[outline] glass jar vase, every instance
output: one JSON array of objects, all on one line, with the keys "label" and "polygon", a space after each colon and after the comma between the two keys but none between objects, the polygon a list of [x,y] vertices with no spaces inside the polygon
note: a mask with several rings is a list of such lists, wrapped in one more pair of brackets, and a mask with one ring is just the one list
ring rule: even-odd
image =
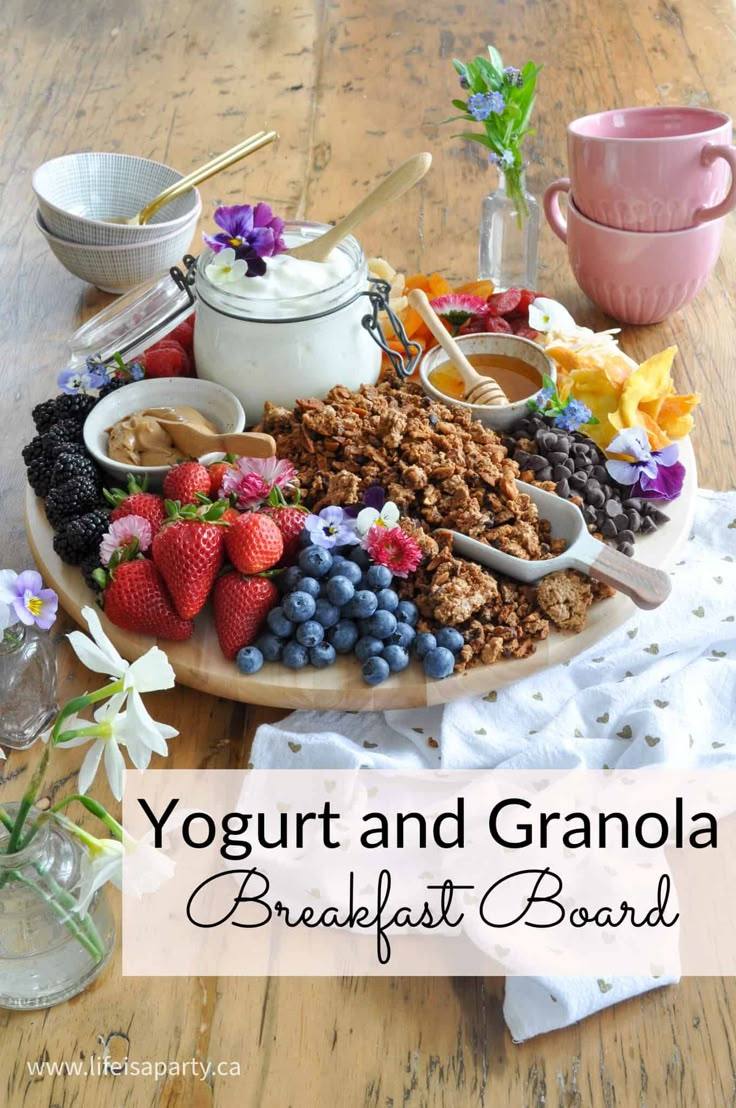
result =
[{"label": "glass jar vase", "polygon": [[17,623],[0,636],[0,746],[21,749],[29,747],[56,715],[56,667],[55,646],[48,633]]},{"label": "glass jar vase", "polygon": [[[105,967],[114,945],[115,926],[104,887],[95,893],[86,911],[79,912],[78,886],[88,860],[83,848],[60,826],[47,820],[41,823],[28,844],[13,854],[5,854],[10,832],[0,823],[0,1008],[23,1010],[41,1009],[63,1002],[83,991]],[[26,836],[42,813],[32,808],[24,826]],[[12,820],[18,809],[18,804],[6,804],[2,810]]]},{"label": "glass jar vase", "polygon": [[527,190],[524,171],[516,169],[505,172],[499,168],[499,182],[496,191],[483,199],[479,237],[479,279],[491,279],[498,290],[513,287],[536,289],[540,210],[537,201]]},{"label": "glass jar vase", "polygon": [[[206,272],[216,255],[206,248],[196,261],[195,284],[197,303],[194,352],[198,376],[225,386],[236,395],[244,407],[248,425],[260,421],[265,401],[291,408],[298,398],[324,397],[334,385],[341,384],[351,389],[378,382],[381,364],[381,348],[365,325],[366,313],[370,313],[367,264],[361,245],[350,235],[334,249],[326,287],[301,293],[296,285],[275,296],[269,272],[255,294],[257,278],[253,279],[253,296],[211,282]],[[284,236],[288,248],[307,242],[331,229],[321,223],[287,221]],[[301,263],[314,267],[308,278],[318,280],[317,263]]]}]

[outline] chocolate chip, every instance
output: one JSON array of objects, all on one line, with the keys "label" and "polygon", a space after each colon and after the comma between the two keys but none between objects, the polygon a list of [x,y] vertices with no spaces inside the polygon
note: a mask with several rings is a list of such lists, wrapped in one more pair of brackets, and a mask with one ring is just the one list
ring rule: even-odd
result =
[{"label": "chocolate chip", "polygon": [[605,502],[605,495],[599,487],[588,491],[588,502],[596,508],[602,508]]},{"label": "chocolate chip", "polygon": [[606,501],[605,506],[605,511],[607,515],[613,519],[616,516],[620,513],[621,507],[620,502],[612,498]]},{"label": "chocolate chip", "polygon": [[536,475],[537,480],[542,482],[547,481],[551,481],[553,476],[552,472],[552,468],[550,466],[546,466],[543,470],[538,471]]},{"label": "chocolate chip", "polygon": [[557,449],[552,451],[548,455],[548,460],[553,465],[559,465],[565,462],[568,457],[568,452]]},{"label": "chocolate chip", "polygon": [[630,529],[624,528],[619,531],[618,537],[619,543],[628,543],[633,544],[635,541],[635,537],[633,532]]},{"label": "chocolate chip", "polygon": [[583,515],[586,521],[591,524],[596,524],[597,520],[597,515],[595,509],[587,505],[583,510]]},{"label": "chocolate chip", "polygon": [[617,534],[617,529],[615,524],[611,518],[605,518],[600,527],[601,533],[608,538],[615,538]]},{"label": "chocolate chip", "polygon": [[572,475],[576,471],[576,467],[574,459],[568,457],[566,461],[563,464],[563,466],[566,470],[568,474]]},{"label": "chocolate chip", "polygon": [[621,513],[615,516],[613,520],[617,528],[617,531],[620,532],[628,528],[628,519],[626,513]]},{"label": "chocolate chip", "polygon": [[600,490],[600,482],[594,477],[590,477],[587,484],[588,491]]},{"label": "chocolate chip", "polygon": [[623,554],[628,557],[632,557],[635,549],[633,543],[629,542],[623,542],[618,546],[618,550]]},{"label": "chocolate chip", "polygon": [[607,471],[605,467],[601,465],[595,465],[593,469],[593,475],[599,480],[603,483],[607,481],[609,476]]},{"label": "chocolate chip", "polygon": [[627,511],[627,518],[630,530],[633,532],[637,532],[641,528],[642,518],[638,511],[632,508]]},{"label": "chocolate chip", "polygon": [[567,478],[563,478],[558,480],[556,487],[556,492],[558,496],[567,499],[570,494],[570,487]]},{"label": "chocolate chip", "polygon": [[553,468],[553,477],[555,481],[559,481],[566,480],[569,476],[568,471],[564,465],[556,464]]},{"label": "chocolate chip", "polygon": [[665,523],[669,522],[670,518],[666,513],[658,509],[654,508],[651,512],[651,517],[659,527]]},{"label": "chocolate chip", "polygon": [[569,478],[570,486],[577,490],[582,490],[587,485],[587,476],[584,474],[576,473]]},{"label": "chocolate chip", "polygon": [[517,449],[513,456],[515,461],[519,464],[520,468],[526,468],[528,461],[529,463],[530,455],[525,450]]},{"label": "chocolate chip", "polygon": [[640,527],[641,533],[646,534],[653,532],[657,529],[657,525],[653,518],[647,516],[642,519]]},{"label": "chocolate chip", "polygon": [[554,432],[546,431],[539,437],[540,445],[547,451],[552,451],[556,449],[558,441],[558,437]]},{"label": "chocolate chip", "polygon": [[642,510],[642,500],[638,498],[631,498],[623,501],[623,507],[627,509],[632,509],[638,511]]}]

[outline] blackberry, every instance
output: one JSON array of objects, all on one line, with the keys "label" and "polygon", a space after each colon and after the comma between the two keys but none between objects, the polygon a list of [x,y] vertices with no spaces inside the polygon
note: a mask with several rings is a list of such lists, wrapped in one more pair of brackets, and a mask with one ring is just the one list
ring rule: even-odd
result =
[{"label": "blackberry", "polygon": [[102,485],[101,472],[92,459],[85,454],[74,451],[64,450],[58,454],[54,462],[51,477],[51,488],[56,488],[77,477],[84,477],[95,481],[98,486]]},{"label": "blackberry", "polygon": [[92,591],[98,593],[103,590],[100,585],[93,575],[96,570],[102,568],[97,548],[95,547],[87,554],[82,559],[79,564],[85,582]]},{"label": "blackberry", "polygon": [[28,465],[27,472],[27,479],[29,484],[36,495],[44,498],[48,495],[51,485],[51,480],[54,463],[53,459],[48,458],[41,454],[41,456],[33,459]]},{"label": "blackberry", "polygon": [[99,398],[101,399],[120,388],[128,384],[129,380],[123,377],[115,377],[99,390]]},{"label": "blackberry", "polygon": [[77,443],[82,441],[82,430],[80,424],[75,419],[64,419],[53,425],[43,436],[43,445],[44,453],[48,456],[56,456],[67,443]]},{"label": "blackberry", "polygon": [[37,431],[42,434],[49,430],[59,419],[56,408],[56,398],[52,398],[37,405],[32,409],[32,417]]},{"label": "blackberry", "polygon": [[52,527],[57,531],[67,521],[83,515],[100,506],[102,502],[100,488],[96,480],[80,475],[49,491],[45,505],[47,518]]},{"label": "blackberry", "polygon": [[29,443],[24,446],[21,453],[25,465],[29,466],[32,462],[41,458],[44,456],[44,441],[42,435],[36,435]]},{"label": "blackberry", "polygon": [[54,550],[63,562],[73,565],[79,565],[84,557],[97,549],[101,539],[108,527],[109,513],[106,509],[97,509],[66,523],[56,534],[53,541]]},{"label": "blackberry", "polygon": [[57,420],[73,419],[82,424],[91,410],[96,405],[98,398],[88,394],[78,393],[73,395],[63,394],[58,395],[55,400],[55,407]]}]

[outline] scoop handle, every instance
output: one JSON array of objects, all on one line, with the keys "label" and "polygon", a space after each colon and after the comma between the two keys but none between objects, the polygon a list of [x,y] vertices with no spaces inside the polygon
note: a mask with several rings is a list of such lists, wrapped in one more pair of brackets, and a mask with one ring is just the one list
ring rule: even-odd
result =
[{"label": "scoop handle", "polygon": [[671,580],[667,573],[638,562],[611,548],[601,544],[602,548],[589,566],[587,572],[595,579],[630,597],[638,607],[648,610],[659,607],[668,597],[671,591]]}]

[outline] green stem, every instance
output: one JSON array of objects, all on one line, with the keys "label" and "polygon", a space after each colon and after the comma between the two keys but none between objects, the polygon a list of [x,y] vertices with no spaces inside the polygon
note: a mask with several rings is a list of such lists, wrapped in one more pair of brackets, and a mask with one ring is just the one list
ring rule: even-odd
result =
[{"label": "green stem", "polygon": [[18,870],[12,870],[9,875],[39,894],[70,932],[96,961],[100,961],[105,955],[104,944],[93,921],[87,912],[82,915],[76,912],[76,902],[72,896],[58,885],[48,873],[44,873],[38,865],[34,864],[34,867],[42,878],[48,882],[51,892],[47,891],[42,885],[35,882]]},{"label": "green stem", "polygon": [[53,813],[61,812],[70,802],[79,801],[89,812],[97,817],[111,832],[114,838],[122,842],[123,837],[123,828],[106,810],[103,806],[93,799],[81,794],[74,794],[57,802],[50,810]]},{"label": "green stem", "polygon": [[8,831],[12,831],[13,827],[13,822],[10,817],[4,809],[0,807],[0,823],[2,823]]}]

